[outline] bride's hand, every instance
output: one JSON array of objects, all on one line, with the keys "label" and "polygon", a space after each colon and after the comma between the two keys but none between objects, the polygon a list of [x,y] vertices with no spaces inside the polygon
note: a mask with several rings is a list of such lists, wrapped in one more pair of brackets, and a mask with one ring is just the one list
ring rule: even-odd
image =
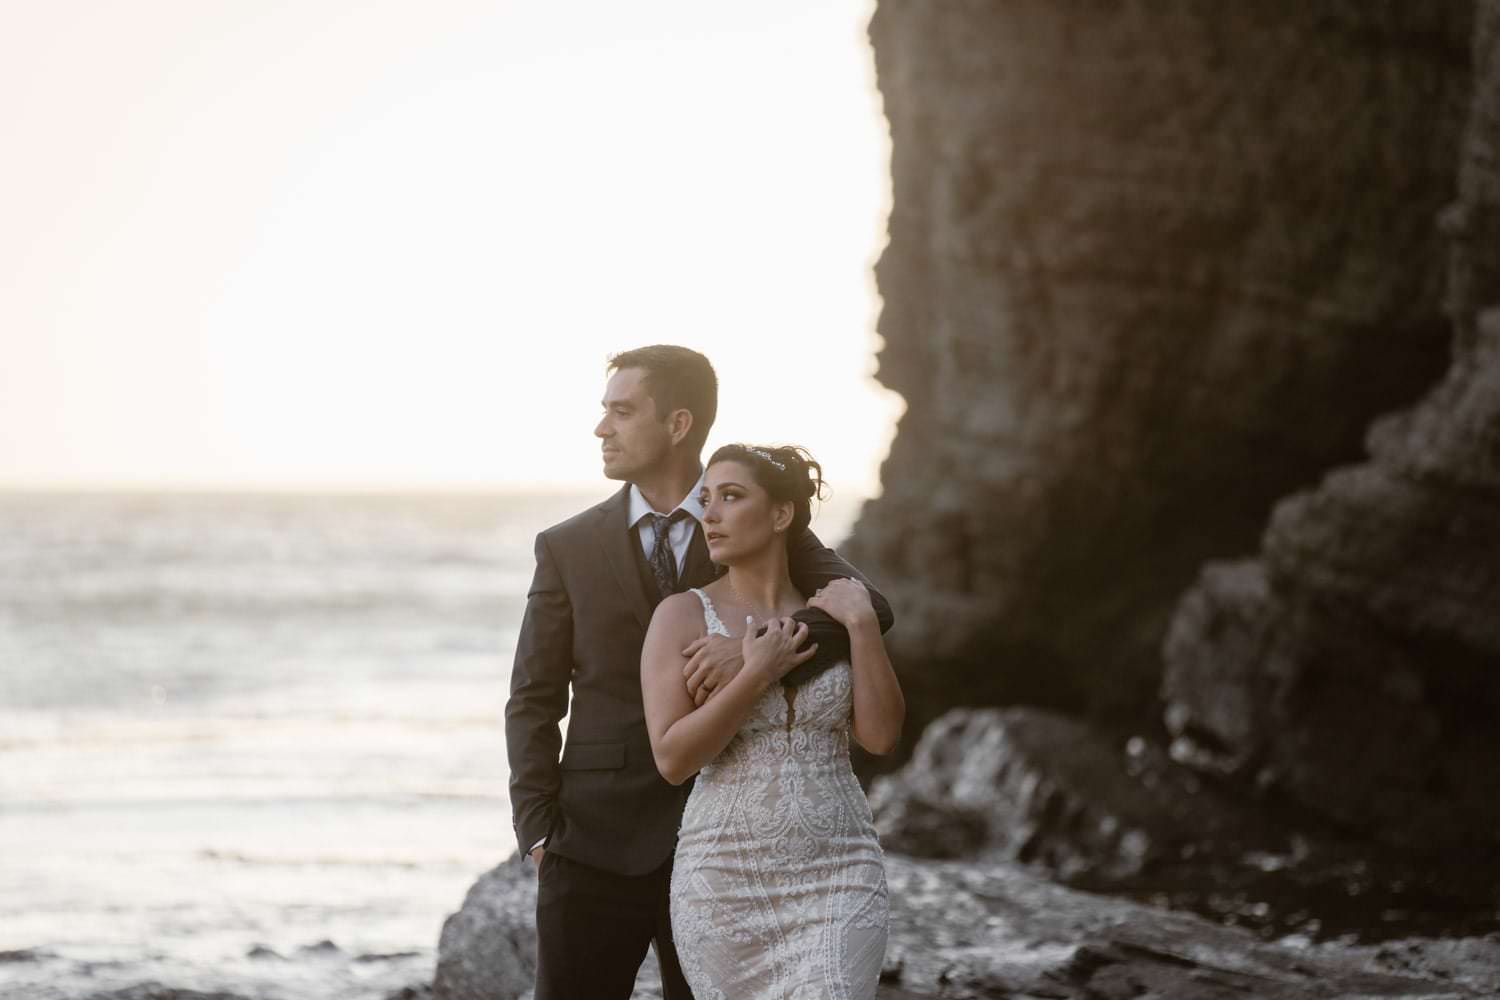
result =
[{"label": "bride's hand", "polygon": [[878,621],[867,588],[862,582],[849,578],[838,578],[818,590],[807,603],[809,607],[819,608],[827,613],[847,629],[852,630],[864,626],[875,626],[878,630]]},{"label": "bride's hand", "polygon": [[775,683],[797,666],[811,658],[816,653],[816,643],[800,653],[798,649],[807,640],[808,626],[789,617],[768,621],[765,632],[757,636],[753,618],[746,615],[746,632],[742,642],[745,669],[757,670],[771,683]]}]

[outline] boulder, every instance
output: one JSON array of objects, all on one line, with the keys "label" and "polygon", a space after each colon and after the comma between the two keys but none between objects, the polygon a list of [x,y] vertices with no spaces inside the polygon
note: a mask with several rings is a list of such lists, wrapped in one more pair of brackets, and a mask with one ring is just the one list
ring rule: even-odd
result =
[{"label": "boulder", "polygon": [[460,909],[446,919],[441,930],[437,965],[433,986],[434,1000],[515,1000],[530,993],[535,977],[536,934],[535,929],[536,877],[533,864],[519,852],[480,877],[467,893]]},{"label": "boulder", "polygon": [[[535,868],[530,860],[518,853],[482,876],[469,890],[459,911],[447,917],[442,929],[431,1000],[529,1000],[535,981],[536,938],[535,915],[537,886]],[[634,994],[641,1000],[661,997],[659,966],[652,955],[643,963]]]}]

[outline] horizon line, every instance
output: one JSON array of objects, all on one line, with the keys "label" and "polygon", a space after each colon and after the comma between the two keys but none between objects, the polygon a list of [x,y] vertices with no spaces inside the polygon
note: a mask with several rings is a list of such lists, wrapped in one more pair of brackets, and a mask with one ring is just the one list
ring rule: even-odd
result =
[{"label": "horizon line", "polygon": [[[623,482],[601,478],[593,483],[578,481],[406,483],[274,482],[112,482],[100,481],[0,482],[0,495],[135,495],[400,496],[453,495],[496,496],[549,495],[582,496],[602,491],[606,494],[622,488]],[[837,491],[858,500],[875,499],[883,491],[877,482],[872,490],[844,487]]]},{"label": "horizon line", "polygon": [[619,483],[601,478],[593,484],[580,481],[494,482],[366,483],[328,482],[210,482],[176,481],[149,482],[80,480],[36,481],[0,481],[0,494],[178,494],[355,495],[450,494],[497,495],[554,493],[560,494],[585,493],[601,488],[618,489]]}]

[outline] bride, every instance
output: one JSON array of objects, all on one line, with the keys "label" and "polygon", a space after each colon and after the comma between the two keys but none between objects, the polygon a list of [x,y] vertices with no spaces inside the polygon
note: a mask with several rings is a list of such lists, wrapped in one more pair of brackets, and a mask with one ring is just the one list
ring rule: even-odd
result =
[{"label": "bride", "polygon": [[[787,998],[873,999],[886,945],[888,905],[883,860],[867,803],[849,764],[849,737],[874,754],[890,752],[899,738],[905,705],[865,587],[854,580],[838,579],[805,600],[788,577],[787,543],[808,527],[811,499],[822,492],[821,467],[802,449],[727,445],[712,454],[704,477],[703,525],[710,555],[727,573],[705,588],[670,596],[657,607],[642,652],[643,701],[653,754],[662,776],[677,785],[698,774],[683,816],[670,887],[672,929],[683,970],[697,1000],[783,1000]],[[708,702],[697,708],[684,680],[682,648],[707,633],[742,638],[744,665]],[[793,672],[816,648],[798,652],[808,629],[788,616],[804,607],[821,608],[848,629],[850,657],[809,678]]]}]

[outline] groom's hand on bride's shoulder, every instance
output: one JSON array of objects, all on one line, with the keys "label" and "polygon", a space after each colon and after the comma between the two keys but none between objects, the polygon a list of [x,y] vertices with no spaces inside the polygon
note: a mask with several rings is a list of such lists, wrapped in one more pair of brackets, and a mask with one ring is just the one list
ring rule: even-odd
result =
[{"label": "groom's hand on bride's shoulder", "polygon": [[808,607],[821,609],[851,632],[858,628],[865,627],[879,629],[879,621],[867,586],[860,581],[849,578],[839,578],[831,581],[819,590],[807,601]]},{"label": "groom's hand on bride's shoulder", "polygon": [[683,668],[683,676],[696,706],[701,706],[735,677],[744,664],[741,641],[719,635],[709,635],[697,639],[681,652],[688,659]]}]

